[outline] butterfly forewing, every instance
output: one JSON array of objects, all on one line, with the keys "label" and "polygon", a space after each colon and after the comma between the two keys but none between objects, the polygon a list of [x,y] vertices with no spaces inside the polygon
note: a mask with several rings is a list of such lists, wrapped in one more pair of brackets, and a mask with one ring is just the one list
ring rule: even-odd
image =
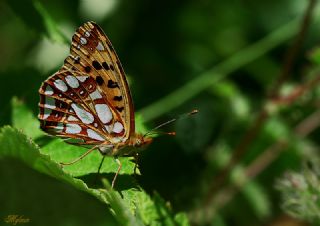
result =
[{"label": "butterfly forewing", "polygon": [[134,134],[134,115],[133,106],[130,93],[123,69],[117,56],[109,40],[100,27],[92,22],[88,22],[79,28],[73,36],[70,54],[66,59],[62,68],[43,83],[39,90],[40,96],[40,111],[39,118],[41,122],[41,128],[50,134],[69,139],[69,142],[81,145],[109,144],[114,145],[118,143],[124,145],[130,136]]},{"label": "butterfly forewing", "polygon": [[115,111],[121,117],[125,130],[124,138],[127,139],[135,132],[134,123],[134,111],[131,96],[122,66],[109,40],[100,27],[96,24],[92,22],[86,23],[77,30],[72,39],[72,43],[70,51],[70,55],[66,58],[65,63],[62,69],[70,70],[74,71],[74,70],[89,74],[96,82],[97,85],[101,91],[105,96],[106,100]]}]

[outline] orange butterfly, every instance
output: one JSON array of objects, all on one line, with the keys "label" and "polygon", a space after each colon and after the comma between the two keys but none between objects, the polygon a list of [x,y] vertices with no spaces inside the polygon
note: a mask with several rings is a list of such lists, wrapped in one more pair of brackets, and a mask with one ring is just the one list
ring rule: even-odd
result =
[{"label": "orange butterfly", "polygon": [[[89,146],[91,148],[80,157],[69,163],[62,163],[66,165],[72,164],[81,159],[97,148],[103,156],[132,156],[136,151],[135,147],[140,147],[151,142],[153,138],[144,136],[135,132],[134,110],[130,92],[123,69],[115,51],[110,41],[99,26],[93,22],[87,22],[79,28],[73,36],[70,54],[65,60],[64,64],[61,69],[46,80],[41,86],[39,90],[40,96],[40,102],[39,104],[40,112],[38,117],[41,123],[41,129],[50,134],[66,139],[66,142],[77,145]],[[118,170],[112,182],[112,187],[121,168],[120,160],[116,159],[119,165]]]}]

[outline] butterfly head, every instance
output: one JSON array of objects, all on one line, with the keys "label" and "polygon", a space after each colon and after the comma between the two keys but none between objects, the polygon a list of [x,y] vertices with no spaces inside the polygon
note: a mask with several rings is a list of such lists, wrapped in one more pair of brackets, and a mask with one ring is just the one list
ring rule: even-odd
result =
[{"label": "butterfly head", "polygon": [[133,147],[138,148],[145,146],[151,143],[153,139],[151,138],[153,137],[148,137],[144,136],[141,134],[135,134],[135,136],[132,136],[131,141],[132,142],[130,142]]}]

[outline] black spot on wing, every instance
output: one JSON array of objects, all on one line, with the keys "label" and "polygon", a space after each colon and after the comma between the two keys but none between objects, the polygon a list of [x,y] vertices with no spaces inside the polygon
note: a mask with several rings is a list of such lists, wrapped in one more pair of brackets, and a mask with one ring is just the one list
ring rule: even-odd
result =
[{"label": "black spot on wing", "polygon": [[119,106],[115,107],[117,111],[122,112],[124,109],[124,107],[117,107]]},{"label": "black spot on wing", "polygon": [[98,61],[94,60],[93,62],[92,60],[92,66],[97,70],[103,69],[102,68],[102,67],[100,63]]},{"label": "black spot on wing", "polygon": [[118,83],[113,81],[114,80],[109,79],[111,80],[108,80],[108,82],[107,87],[110,88],[119,88]]},{"label": "black spot on wing", "polygon": [[91,71],[91,67],[89,66],[87,66],[84,68],[87,73],[89,73]]},{"label": "black spot on wing", "polygon": [[122,99],[122,96],[114,96],[113,100],[118,101],[122,101],[123,97]]},{"label": "black spot on wing", "polygon": [[104,83],[104,81],[102,77],[101,76],[97,76],[96,79],[97,84],[100,86]]},{"label": "black spot on wing", "polygon": [[79,64],[80,62],[80,56],[77,56],[73,58],[75,64]]},{"label": "black spot on wing", "polygon": [[103,62],[102,65],[105,70],[109,70],[110,69],[109,66],[106,62]]}]

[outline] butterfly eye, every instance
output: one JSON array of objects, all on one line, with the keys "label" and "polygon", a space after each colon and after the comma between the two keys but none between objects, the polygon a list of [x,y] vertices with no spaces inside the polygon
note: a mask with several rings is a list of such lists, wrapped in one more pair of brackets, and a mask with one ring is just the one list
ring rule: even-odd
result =
[{"label": "butterfly eye", "polygon": [[142,146],[141,145],[142,142],[141,139],[137,138],[135,144],[136,147]]}]

